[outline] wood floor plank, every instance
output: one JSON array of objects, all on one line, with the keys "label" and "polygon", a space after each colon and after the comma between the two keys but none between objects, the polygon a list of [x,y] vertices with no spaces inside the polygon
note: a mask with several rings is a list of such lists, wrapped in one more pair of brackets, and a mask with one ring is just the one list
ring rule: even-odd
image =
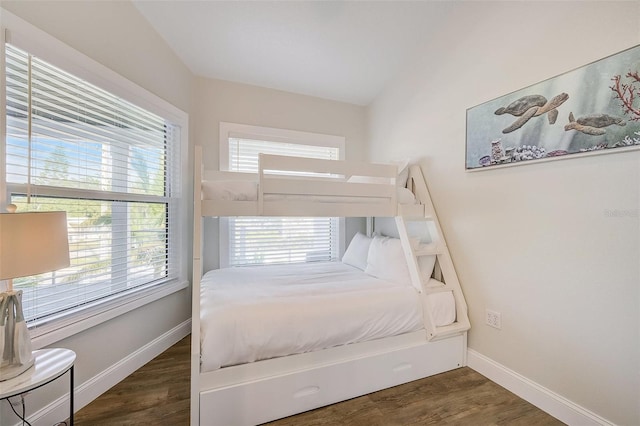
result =
[{"label": "wood floor plank", "polygon": [[[358,426],[464,425],[555,426],[562,423],[471,369],[465,367],[444,373],[268,423],[267,426],[333,426],[337,425]],[[189,335],[75,414],[75,425],[82,426],[189,425],[190,337]]]},{"label": "wood floor plank", "polygon": [[[562,423],[471,369],[461,368],[455,370],[374,393],[348,401],[269,423],[269,426],[304,426],[320,424],[405,426],[412,425],[547,425],[562,425]],[[342,406],[353,401],[373,408],[376,414],[374,419],[369,420],[356,414],[349,417],[345,417]],[[323,423],[319,423],[316,419],[322,419]]]},{"label": "wood floor plank", "polygon": [[119,383],[104,394],[77,412],[74,419],[75,424],[80,426],[179,425],[189,425],[190,367],[190,336],[188,336]]}]

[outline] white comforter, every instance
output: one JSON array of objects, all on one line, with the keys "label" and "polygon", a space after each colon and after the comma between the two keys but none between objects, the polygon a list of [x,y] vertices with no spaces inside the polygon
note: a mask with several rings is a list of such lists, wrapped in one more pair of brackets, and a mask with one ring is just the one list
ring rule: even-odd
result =
[{"label": "white comforter", "polygon": [[374,278],[356,268],[337,262],[325,262],[291,265],[278,265],[220,269],[208,272],[202,279],[201,298],[201,364],[203,372],[227,366],[369,340],[415,331],[423,328],[422,307],[419,295],[413,287]]}]

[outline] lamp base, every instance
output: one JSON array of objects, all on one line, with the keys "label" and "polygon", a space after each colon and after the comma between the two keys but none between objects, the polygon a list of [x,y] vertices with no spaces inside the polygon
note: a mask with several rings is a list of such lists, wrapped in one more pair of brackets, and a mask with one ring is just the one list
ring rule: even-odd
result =
[{"label": "lamp base", "polygon": [[0,293],[0,381],[8,380],[21,374],[30,368],[34,364],[34,359],[29,333],[24,317],[22,309],[22,290],[4,292]]},{"label": "lamp base", "polygon": [[8,380],[18,376],[26,371],[34,365],[34,359],[33,355],[28,362],[20,364],[9,364],[0,366],[0,382]]}]

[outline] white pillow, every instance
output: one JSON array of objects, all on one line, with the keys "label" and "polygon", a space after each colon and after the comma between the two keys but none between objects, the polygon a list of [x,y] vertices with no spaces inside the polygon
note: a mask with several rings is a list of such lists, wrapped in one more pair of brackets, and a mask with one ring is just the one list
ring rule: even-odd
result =
[{"label": "white pillow", "polygon": [[366,236],[358,231],[352,239],[348,247],[343,256],[342,261],[345,264],[364,270],[367,266],[367,262],[368,254],[372,238]]},{"label": "white pillow", "polygon": [[395,238],[379,236],[375,236],[370,244],[365,272],[372,276],[401,284],[411,285],[411,280],[403,248],[399,239]]}]

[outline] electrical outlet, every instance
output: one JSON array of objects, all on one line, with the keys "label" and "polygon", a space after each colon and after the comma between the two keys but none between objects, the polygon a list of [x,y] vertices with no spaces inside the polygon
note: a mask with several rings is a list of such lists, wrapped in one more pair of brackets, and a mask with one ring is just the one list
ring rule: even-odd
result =
[{"label": "electrical outlet", "polygon": [[487,309],[486,312],[486,324],[492,327],[497,329],[501,329],[501,314],[498,312]]}]

